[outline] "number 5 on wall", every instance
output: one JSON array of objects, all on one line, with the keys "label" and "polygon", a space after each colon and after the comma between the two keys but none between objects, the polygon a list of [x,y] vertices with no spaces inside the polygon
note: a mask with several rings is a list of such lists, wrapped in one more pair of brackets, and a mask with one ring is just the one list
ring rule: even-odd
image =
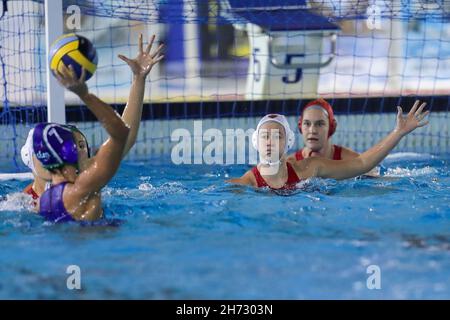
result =
[{"label": "number 5 on wall", "polygon": [[[282,79],[283,83],[290,84],[296,83],[300,81],[302,77],[302,71],[301,67],[296,69],[295,78],[290,80],[288,75],[283,76]],[[285,65],[291,65],[292,63],[292,58],[301,57],[305,57],[305,54],[286,54],[285,63]]]}]

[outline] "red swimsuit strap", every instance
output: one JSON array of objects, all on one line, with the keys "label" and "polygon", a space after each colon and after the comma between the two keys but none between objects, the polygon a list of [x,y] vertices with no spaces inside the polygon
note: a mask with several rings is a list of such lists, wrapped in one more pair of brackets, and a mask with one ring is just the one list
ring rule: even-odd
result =
[{"label": "red swimsuit strap", "polygon": [[298,150],[295,154],[295,157],[297,161],[303,160],[304,158],[302,154],[303,149]]},{"label": "red swimsuit strap", "polygon": [[297,184],[300,180],[291,164],[288,162],[287,162],[288,178],[287,183],[286,181],[285,187]]},{"label": "red swimsuit strap", "polygon": [[258,188],[267,187],[268,185],[261,175],[257,167],[258,166],[256,166],[252,168],[252,173],[254,174],[257,184],[257,186]]},{"label": "red swimsuit strap", "polygon": [[[285,184],[281,189],[288,189],[292,188],[293,185],[297,184],[300,180],[297,175],[291,164],[287,162],[288,178]],[[260,173],[257,167],[258,166],[256,166],[252,168],[252,172],[254,175],[257,183],[257,187],[260,188],[265,187],[269,187],[272,189],[277,189],[275,188],[271,188],[264,179]]]},{"label": "red swimsuit strap", "polygon": [[342,147],[337,145],[334,145],[334,149],[333,160],[342,160]]}]

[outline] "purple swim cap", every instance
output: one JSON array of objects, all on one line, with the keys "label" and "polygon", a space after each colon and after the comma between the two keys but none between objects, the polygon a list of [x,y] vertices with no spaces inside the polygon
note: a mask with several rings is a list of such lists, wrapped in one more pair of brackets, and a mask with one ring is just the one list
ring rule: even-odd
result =
[{"label": "purple swim cap", "polygon": [[51,169],[56,169],[68,164],[77,166],[78,162],[78,154],[76,144],[71,130],[59,124],[53,123],[40,123],[35,127],[33,135],[33,149],[36,156],[43,166],[44,168]]}]

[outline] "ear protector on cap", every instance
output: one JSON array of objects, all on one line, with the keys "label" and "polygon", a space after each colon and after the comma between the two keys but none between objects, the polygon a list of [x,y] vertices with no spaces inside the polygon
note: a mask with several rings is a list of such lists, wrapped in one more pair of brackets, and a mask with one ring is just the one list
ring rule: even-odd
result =
[{"label": "ear protector on cap", "polygon": [[322,108],[327,112],[329,121],[329,128],[328,137],[330,137],[335,133],[337,126],[337,122],[334,116],[334,113],[332,108],[330,104],[325,100],[320,98],[310,102],[304,107],[298,121],[298,128],[301,134],[302,132],[301,126],[302,127],[303,114],[306,109],[313,106],[318,106]]},{"label": "ear protector on cap", "polygon": [[278,114],[268,114],[261,119],[258,124],[256,129],[252,135],[252,144],[255,149],[258,150],[258,135],[260,127],[264,124],[271,121],[276,122],[283,126],[286,136],[286,141],[284,153],[287,153],[288,150],[294,146],[295,140],[295,134],[290,128],[289,124],[285,116]]},{"label": "ear protector on cap", "polygon": [[34,129],[31,129],[28,134],[28,136],[25,143],[21,149],[21,157],[23,162],[27,167],[31,169],[34,174],[35,170],[33,160],[33,152],[34,154],[33,147],[33,137]]}]

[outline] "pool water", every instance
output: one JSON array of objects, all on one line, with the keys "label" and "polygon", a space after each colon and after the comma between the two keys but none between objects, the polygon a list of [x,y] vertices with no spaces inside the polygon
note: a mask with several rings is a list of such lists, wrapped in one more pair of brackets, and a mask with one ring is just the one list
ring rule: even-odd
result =
[{"label": "pool water", "polygon": [[[450,157],[403,153],[390,155],[383,163],[387,170],[383,178],[375,179],[353,179],[341,181],[314,179],[304,184],[304,191],[282,196],[268,191],[227,185],[225,179],[243,174],[250,167],[244,166],[171,165],[169,161],[124,163],[115,178],[102,192],[107,220],[92,224],[75,223],[52,225],[26,210],[27,202],[18,192],[28,181],[5,180],[0,182],[0,298],[37,299],[308,299],[383,299],[450,298]],[[81,290],[67,290],[67,268],[76,264],[81,270]],[[367,268],[373,264],[379,267],[380,289],[369,289]]]}]

